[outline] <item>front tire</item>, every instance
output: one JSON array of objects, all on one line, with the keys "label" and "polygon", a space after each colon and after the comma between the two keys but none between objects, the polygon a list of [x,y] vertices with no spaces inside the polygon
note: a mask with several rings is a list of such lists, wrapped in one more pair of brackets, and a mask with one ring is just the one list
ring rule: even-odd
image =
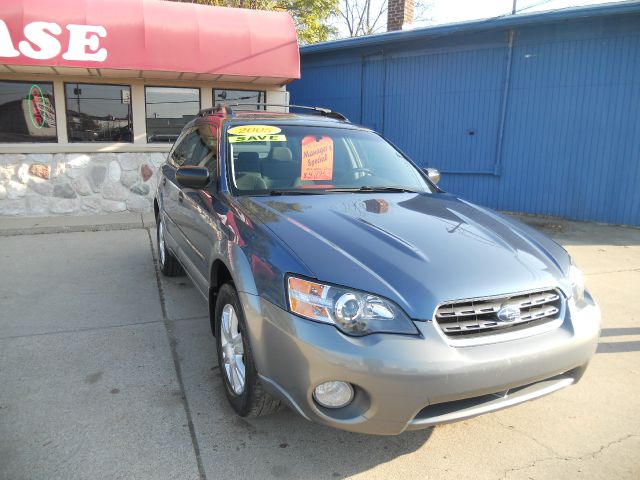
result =
[{"label": "front tire", "polygon": [[221,287],[218,293],[215,311],[215,325],[217,357],[226,396],[237,414],[243,417],[252,417],[264,415],[277,411],[280,406],[280,401],[273,398],[265,392],[259,380],[253,360],[247,332],[245,319],[238,295],[232,283],[227,283]]},{"label": "front tire", "polygon": [[180,276],[184,274],[184,271],[181,265],[177,259],[167,248],[165,236],[166,227],[161,213],[158,213],[156,220],[157,228],[157,254],[160,272],[165,276],[170,277]]}]

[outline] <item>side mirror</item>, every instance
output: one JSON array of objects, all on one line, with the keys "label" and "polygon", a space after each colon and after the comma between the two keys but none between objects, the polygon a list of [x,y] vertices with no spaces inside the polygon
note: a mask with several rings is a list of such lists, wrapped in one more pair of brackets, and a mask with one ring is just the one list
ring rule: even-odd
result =
[{"label": "side mirror", "polygon": [[433,168],[424,168],[423,170],[427,175],[430,180],[435,184],[437,185],[439,183],[441,176],[440,172],[437,169]]},{"label": "side mirror", "polygon": [[197,189],[201,189],[208,185],[209,181],[209,171],[206,167],[190,166],[184,166],[177,169],[176,174],[176,180],[182,187]]}]

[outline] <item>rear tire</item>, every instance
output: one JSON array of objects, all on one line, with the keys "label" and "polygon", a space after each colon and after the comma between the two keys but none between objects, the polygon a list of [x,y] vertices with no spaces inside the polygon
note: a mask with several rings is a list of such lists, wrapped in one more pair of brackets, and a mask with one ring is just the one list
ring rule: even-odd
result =
[{"label": "rear tire", "polygon": [[174,277],[183,275],[184,271],[182,266],[177,259],[167,248],[165,240],[165,226],[161,211],[157,216],[156,220],[157,230],[157,253],[159,268],[163,275],[169,277]]},{"label": "rear tire", "polygon": [[215,334],[218,363],[225,393],[231,405],[238,415],[242,417],[255,417],[276,412],[280,407],[281,403],[265,392],[260,381],[254,364],[250,347],[245,319],[238,295],[232,283],[225,283],[218,292],[215,313]]}]

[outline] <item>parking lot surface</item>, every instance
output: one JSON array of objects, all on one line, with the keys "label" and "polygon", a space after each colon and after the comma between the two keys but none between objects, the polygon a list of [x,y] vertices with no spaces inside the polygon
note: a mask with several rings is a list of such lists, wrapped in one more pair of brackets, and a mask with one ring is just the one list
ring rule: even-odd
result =
[{"label": "parking lot surface", "polygon": [[603,332],[598,351],[580,384],[539,400],[463,422],[388,438],[353,434],[310,423],[288,410],[256,420],[236,417],[224,397],[206,310],[207,306],[186,277],[168,280],[157,275],[154,254],[155,231],[152,218],[123,217],[109,218],[0,220],[0,480],[109,478],[210,479],[225,478],[321,479],[442,478],[507,479],[640,478],[640,229],[532,218],[524,219],[565,245],[585,274],[587,284],[603,310]]}]

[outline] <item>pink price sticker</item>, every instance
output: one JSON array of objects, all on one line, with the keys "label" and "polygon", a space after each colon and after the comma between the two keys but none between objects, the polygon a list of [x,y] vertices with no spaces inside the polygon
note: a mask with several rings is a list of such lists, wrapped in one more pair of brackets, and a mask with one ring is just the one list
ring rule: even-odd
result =
[{"label": "pink price sticker", "polygon": [[333,174],[333,140],[329,137],[325,136],[318,138],[311,135],[303,138],[301,153],[302,157],[301,168],[301,181],[332,180]]}]

